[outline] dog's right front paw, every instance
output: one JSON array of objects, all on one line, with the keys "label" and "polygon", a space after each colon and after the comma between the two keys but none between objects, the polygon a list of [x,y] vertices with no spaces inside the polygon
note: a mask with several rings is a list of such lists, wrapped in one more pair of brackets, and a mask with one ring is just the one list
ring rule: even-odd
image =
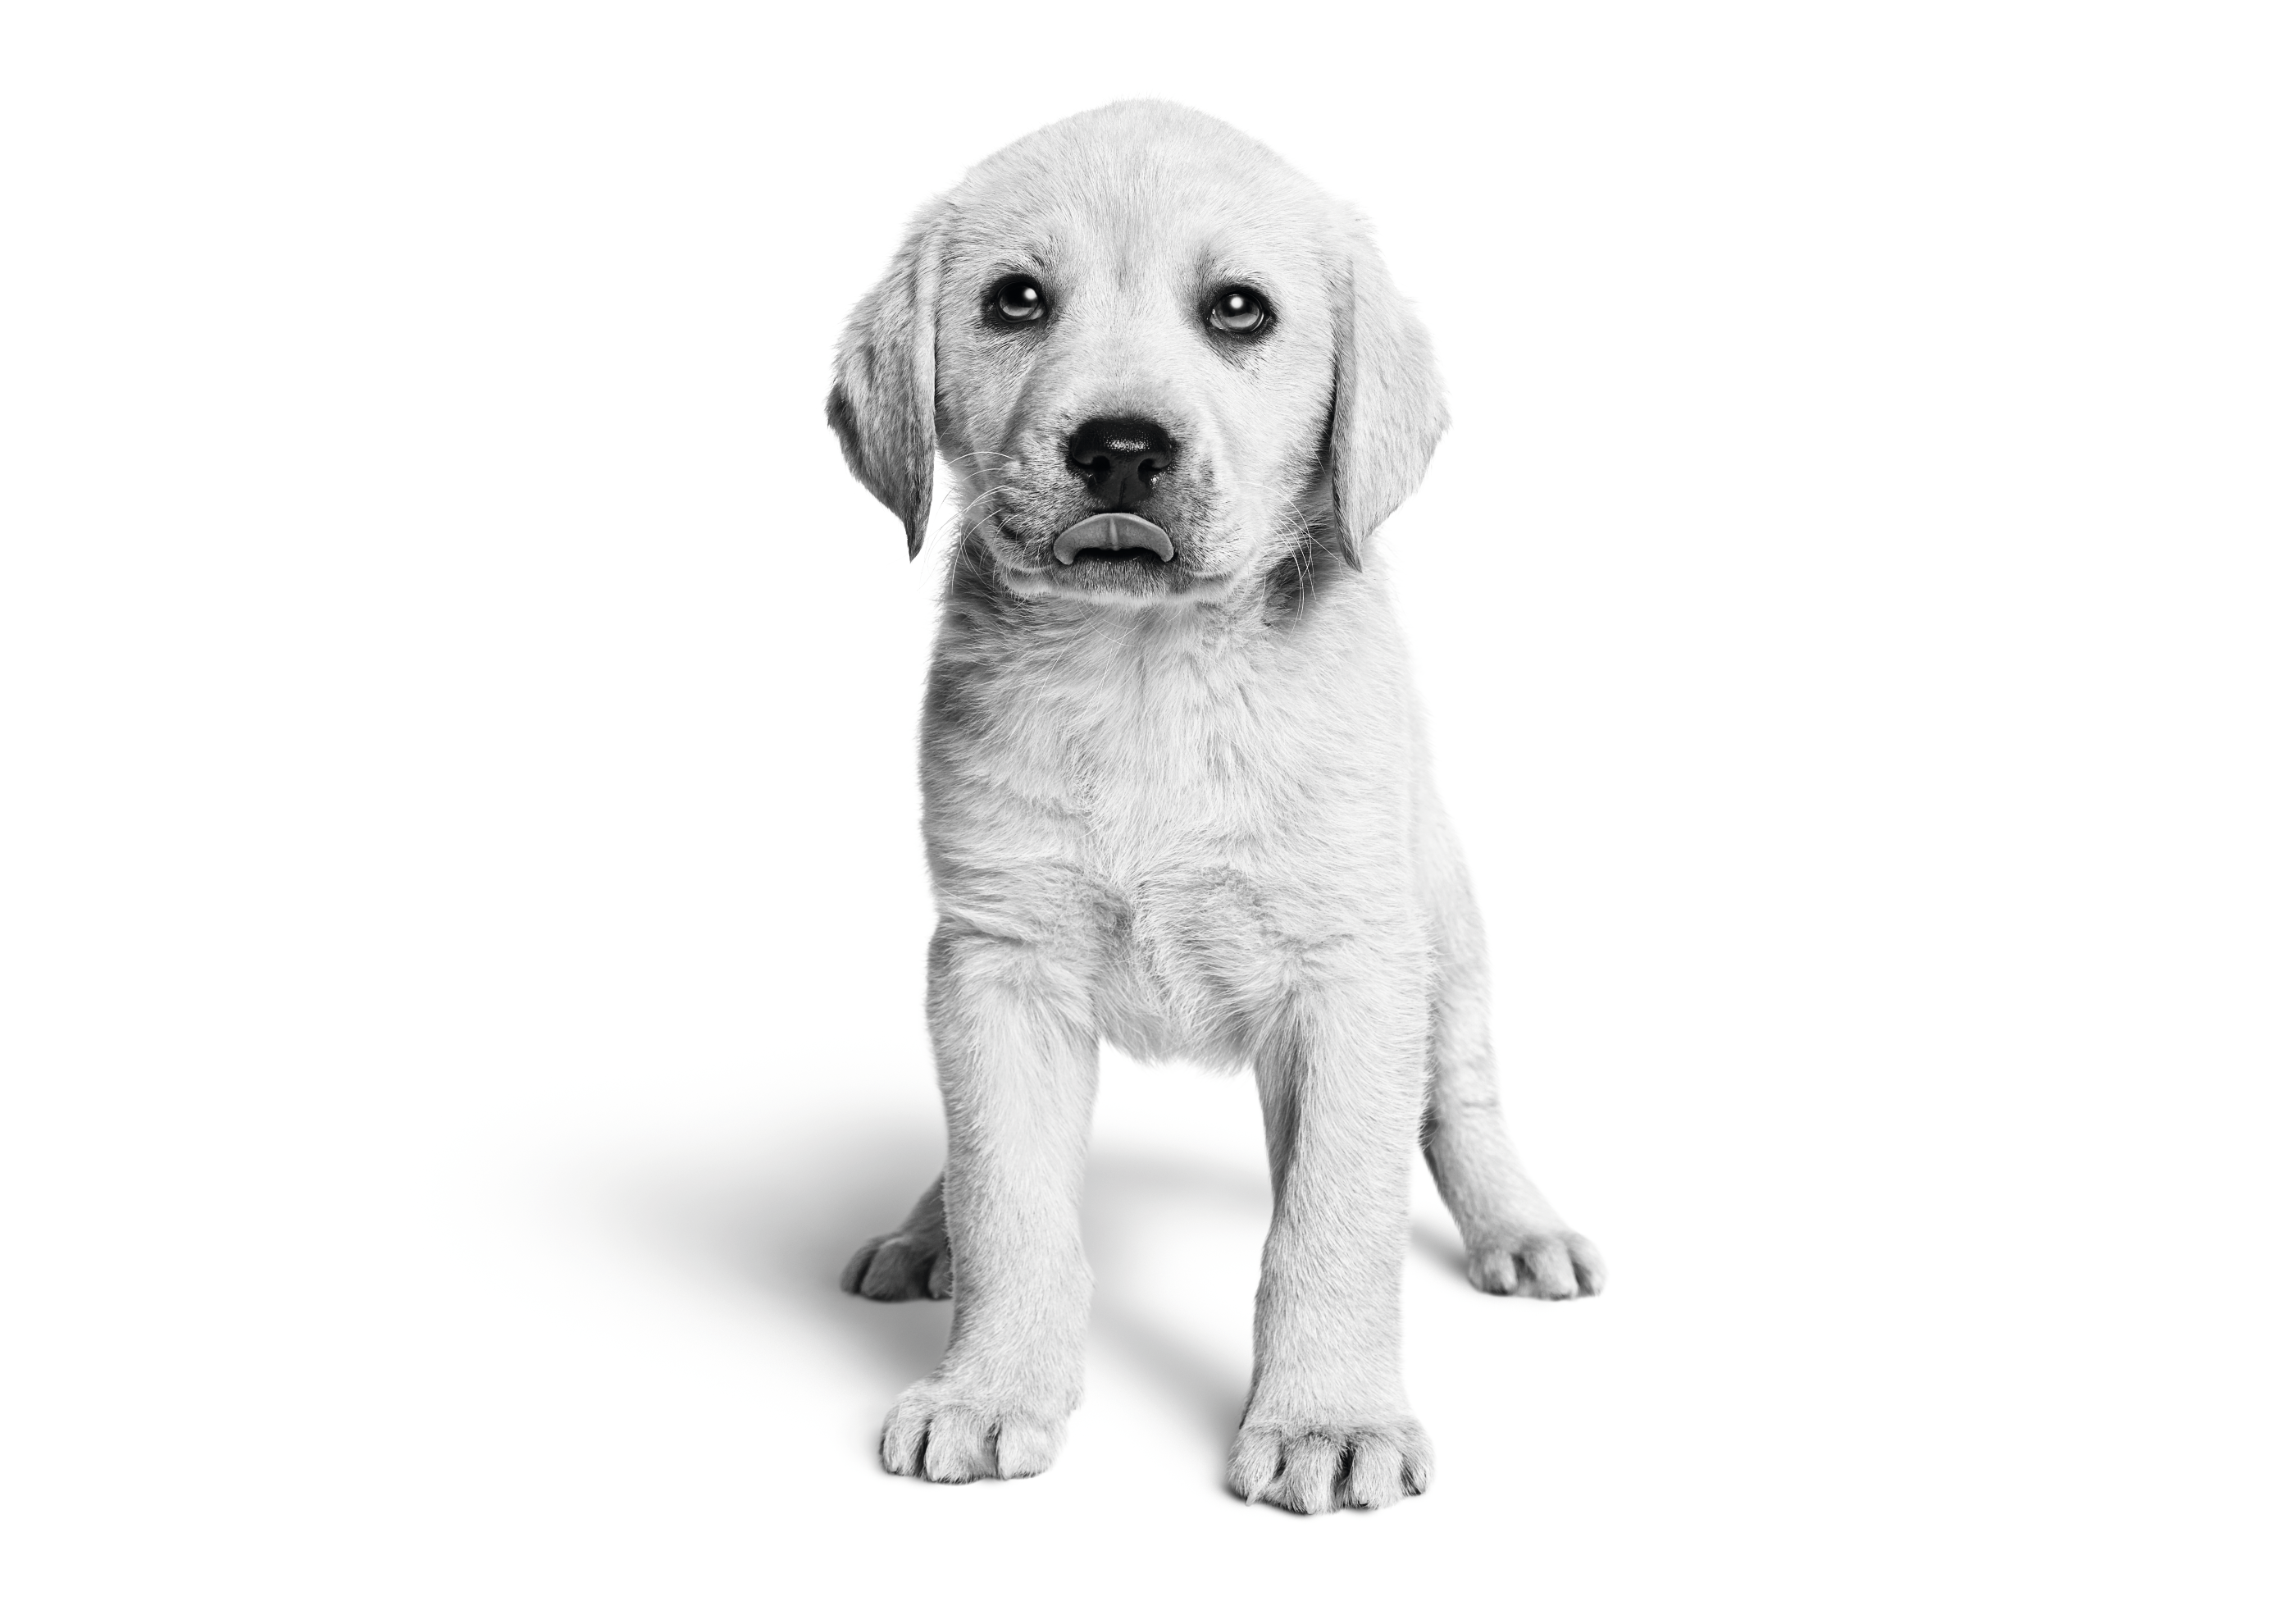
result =
[{"label": "dog's right front paw", "polygon": [[864,1243],[847,1264],[840,1279],[842,1291],[887,1302],[922,1297],[944,1300],[951,1295],[951,1261],[946,1233],[939,1231],[922,1234],[903,1231],[875,1237]]},{"label": "dog's right front paw", "polygon": [[915,1383],[903,1394],[887,1418],[881,1441],[881,1458],[888,1472],[941,1482],[961,1482],[985,1478],[1008,1479],[1037,1475],[1053,1464],[1065,1437],[1065,1416],[969,1389],[966,1383],[936,1376]]}]

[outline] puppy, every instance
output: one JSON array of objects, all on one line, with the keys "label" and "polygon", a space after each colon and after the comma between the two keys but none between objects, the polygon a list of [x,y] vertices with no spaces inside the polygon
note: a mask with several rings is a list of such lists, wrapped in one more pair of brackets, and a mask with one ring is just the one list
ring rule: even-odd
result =
[{"label": "puppy", "polygon": [[1052,1464],[1080,1392],[1091,1284],[1078,1217],[1100,1046],[1253,1070],[1263,1108],[1275,1202],[1257,1302],[1253,1377],[1228,1473],[1236,1493],[1302,1512],[1389,1505],[1427,1486],[1431,1456],[1399,1379],[1399,1292],[1414,1140],[1464,1234],[1472,1283],[1493,1293],[1564,1299],[1601,1290],[1603,1264],[1525,1177],[1501,1118],[1489,1042],[1482,933],[1461,855],[1435,795],[1374,530],[1418,484],[1447,420],[1426,332],[1393,289],[1363,223],[1262,147],[1218,121],[1166,103],[1123,103],[1054,124],[995,155],[916,216],[888,273],[853,312],[827,411],[855,476],[904,521],[913,557],[925,538],[938,449],[962,506],[922,724],[923,833],[939,909],[926,1002],[948,1127],[947,1169],[898,1230],[867,1243],[844,1271],[844,1289],[874,1298],[954,1297],[953,1338],[940,1367],[898,1398],[881,1439],[887,1469],[942,1481],[1037,1474]]}]

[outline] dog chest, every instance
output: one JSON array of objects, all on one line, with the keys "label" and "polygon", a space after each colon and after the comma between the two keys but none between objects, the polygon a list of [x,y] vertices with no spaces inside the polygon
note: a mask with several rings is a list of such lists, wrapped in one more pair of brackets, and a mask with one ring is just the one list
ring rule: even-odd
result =
[{"label": "dog chest", "polygon": [[1305,882],[1339,854],[1382,845],[1397,836],[1394,816],[1411,770],[1408,748],[1384,707],[1364,705],[1328,672],[1249,646],[1184,617],[1138,617],[1135,625],[1095,626],[1085,635],[1004,645],[994,659],[948,662],[936,671],[926,712],[927,786],[955,820],[991,824],[1024,861],[1053,854],[1123,892],[1154,877],[1221,871]]},{"label": "dog chest", "polygon": [[1059,945],[1065,963],[1091,966],[1102,1029],[1134,1053],[1234,1056],[1251,1018],[1331,942],[1383,930],[1406,909],[1410,748],[1390,709],[1358,703],[1342,683],[1211,642],[1140,636],[1082,639],[1061,651],[1004,644],[992,659],[944,660],[937,665],[925,713],[926,833],[944,911],[1002,933]]}]

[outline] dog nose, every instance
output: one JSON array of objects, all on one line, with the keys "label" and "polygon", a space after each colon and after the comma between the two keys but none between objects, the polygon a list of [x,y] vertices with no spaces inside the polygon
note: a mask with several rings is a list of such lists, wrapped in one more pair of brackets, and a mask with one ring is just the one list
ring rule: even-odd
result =
[{"label": "dog nose", "polygon": [[1168,433],[1156,422],[1136,418],[1096,418],[1085,423],[1069,438],[1068,462],[1095,498],[1118,510],[1129,510],[1144,503],[1152,494],[1154,480],[1171,466],[1177,450]]}]

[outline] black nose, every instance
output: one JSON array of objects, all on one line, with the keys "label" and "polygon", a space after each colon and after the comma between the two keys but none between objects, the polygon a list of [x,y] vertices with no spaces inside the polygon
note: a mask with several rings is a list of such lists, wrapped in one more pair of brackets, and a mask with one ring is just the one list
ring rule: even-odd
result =
[{"label": "black nose", "polygon": [[1177,450],[1167,431],[1152,422],[1134,418],[1097,418],[1086,422],[1069,439],[1068,462],[1095,498],[1118,510],[1132,510],[1146,503],[1156,479],[1171,466]]}]

